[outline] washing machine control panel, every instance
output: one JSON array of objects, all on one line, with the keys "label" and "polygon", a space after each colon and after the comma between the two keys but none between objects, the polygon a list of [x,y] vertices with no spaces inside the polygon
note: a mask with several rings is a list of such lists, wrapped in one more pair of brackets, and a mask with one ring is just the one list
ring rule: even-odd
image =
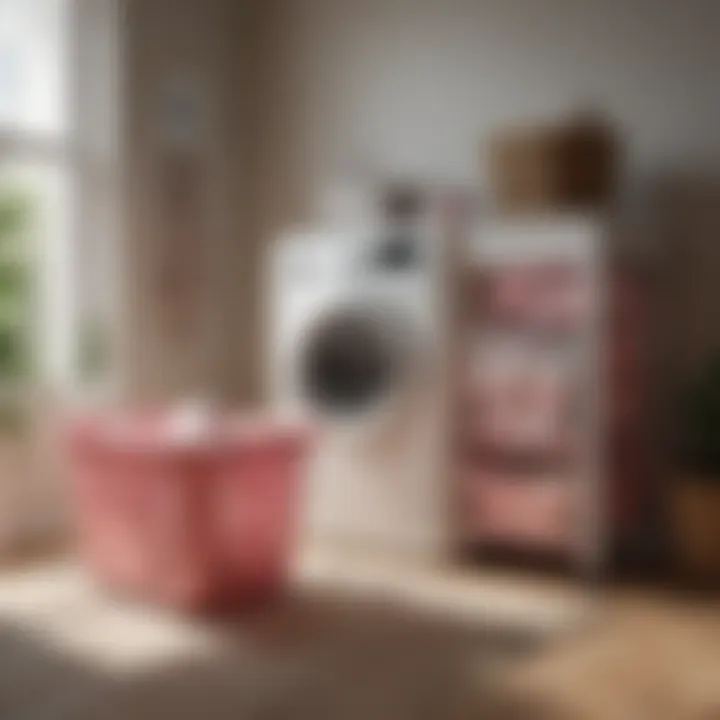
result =
[{"label": "washing machine control panel", "polygon": [[390,274],[410,274],[427,269],[429,261],[430,237],[426,229],[416,223],[392,223],[378,230],[369,243],[366,264],[366,269],[373,273]]},{"label": "washing machine control panel", "polygon": [[415,269],[420,261],[420,250],[415,236],[410,233],[401,231],[389,232],[386,237],[381,238],[372,256],[372,263],[375,268],[382,271],[401,272]]}]

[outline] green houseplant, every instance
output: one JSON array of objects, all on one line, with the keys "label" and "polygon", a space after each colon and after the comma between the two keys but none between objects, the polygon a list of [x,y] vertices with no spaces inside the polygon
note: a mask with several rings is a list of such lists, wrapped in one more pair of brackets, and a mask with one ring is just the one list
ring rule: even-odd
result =
[{"label": "green houseplant", "polygon": [[30,360],[28,348],[28,338],[30,299],[30,277],[25,242],[32,215],[32,204],[29,196],[19,188],[10,183],[0,182],[0,428],[17,430],[22,423],[23,405],[18,394],[29,372]]},{"label": "green houseplant", "polygon": [[699,579],[715,582],[720,578],[720,355],[716,355],[705,366],[685,397],[681,427],[681,446],[683,470],[680,481],[675,488],[674,511],[677,543],[683,570]]}]

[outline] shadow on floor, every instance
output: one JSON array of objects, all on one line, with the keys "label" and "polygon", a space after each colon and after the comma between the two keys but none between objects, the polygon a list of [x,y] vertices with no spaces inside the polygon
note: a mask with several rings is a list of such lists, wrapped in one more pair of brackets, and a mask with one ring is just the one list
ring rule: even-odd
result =
[{"label": "shadow on floor", "polygon": [[533,655],[537,643],[526,633],[515,633],[490,627],[479,629],[382,602],[295,599],[244,621],[212,626],[214,641],[211,651],[183,654],[141,671],[114,672],[86,657],[80,661],[59,644],[40,638],[32,627],[0,626],[0,717],[4,720],[181,720],[189,719],[218,720],[407,720],[521,719],[538,717],[537,713],[521,709],[498,681],[504,667]]}]

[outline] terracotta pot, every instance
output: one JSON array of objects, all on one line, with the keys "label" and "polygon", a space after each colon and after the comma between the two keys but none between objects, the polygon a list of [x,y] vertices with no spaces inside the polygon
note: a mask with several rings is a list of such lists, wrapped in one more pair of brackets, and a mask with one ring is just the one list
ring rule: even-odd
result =
[{"label": "terracotta pot", "polygon": [[720,484],[717,480],[698,477],[685,477],[675,490],[673,511],[675,527],[676,544],[682,571],[690,578],[707,583],[715,583],[720,581]]}]

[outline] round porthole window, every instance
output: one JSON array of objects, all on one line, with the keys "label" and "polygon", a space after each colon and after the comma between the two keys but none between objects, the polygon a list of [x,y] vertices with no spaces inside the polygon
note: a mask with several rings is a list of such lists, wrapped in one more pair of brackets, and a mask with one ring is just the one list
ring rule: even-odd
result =
[{"label": "round porthole window", "polygon": [[383,319],[368,311],[348,308],[334,311],[321,319],[311,330],[304,343],[301,364],[301,382],[306,399],[312,407],[321,412],[334,415],[353,415],[370,409],[381,402],[392,393],[398,377],[402,360],[398,345],[392,341],[392,335],[383,324]]}]

